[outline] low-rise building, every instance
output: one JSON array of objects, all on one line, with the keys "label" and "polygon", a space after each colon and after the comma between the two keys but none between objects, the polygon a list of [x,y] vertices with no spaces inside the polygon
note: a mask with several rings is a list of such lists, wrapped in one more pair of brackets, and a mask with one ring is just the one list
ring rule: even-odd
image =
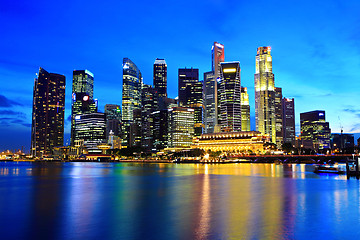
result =
[{"label": "low-rise building", "polygon": [[255,131],[247,131],[245,132],[229,132],[215,133],[203,134],[199,137],[195,137],[193,143],[192,148],[198,148],[207,151],[219,151],[226,152],[249,153],[264,153],[264,143],[269,141],[269,135],[264,135],[259,132]]}]

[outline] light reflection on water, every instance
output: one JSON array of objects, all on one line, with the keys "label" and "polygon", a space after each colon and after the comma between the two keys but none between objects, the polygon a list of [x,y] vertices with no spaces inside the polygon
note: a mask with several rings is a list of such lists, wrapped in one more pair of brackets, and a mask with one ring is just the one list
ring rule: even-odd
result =
[{"label": "light reflection on water", "polygon": [[329,174],[313,174],[314,166],[301,164],[223,164],[213,165],[191,164],[95,163],[32,163],[0,162],[0,225],[4,230],[1,239],[321,239],[327,238],[336,239],[357,237],[360,232],[359,193],[359,181],[355,179],[346,180],[346,176]]}]

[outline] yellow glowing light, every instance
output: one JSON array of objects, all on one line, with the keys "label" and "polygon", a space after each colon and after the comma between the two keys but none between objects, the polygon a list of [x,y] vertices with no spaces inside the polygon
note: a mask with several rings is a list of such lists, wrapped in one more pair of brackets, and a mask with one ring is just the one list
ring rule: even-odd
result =
[{"label": "yellow glowing light", "polygon": [[236,68],[226,68],[228,69],[224,69],[223,72],[225,73],[236,72]]}]

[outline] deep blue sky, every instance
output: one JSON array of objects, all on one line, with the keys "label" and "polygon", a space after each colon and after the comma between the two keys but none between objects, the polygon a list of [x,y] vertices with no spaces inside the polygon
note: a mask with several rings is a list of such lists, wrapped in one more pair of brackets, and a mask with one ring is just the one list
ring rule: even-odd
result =
[{"label": "deep blue sky", "polygon": [[[13,1],[1,0],[0,5],[1,38],[0,43],[0,150],[25,146],[27,151],[30,146],[31,119],[33,86],[35,74],[40,66],[50,72],[63,74],[67,77],[66,102],[66,119],[70,115],[72,74],[73,69],[87,69],[95,74],[95,82],[94,95],[99,101],[101,111],[106,103],[121,104],[122,68],[122,59],[127,56],[141,69],[145,83],[152,84],[152,66],[156,57],[165,58],[168,65],[168,93],[170,97],[177,97],[177,69],[181,67],[192,67],[199,68],[201,74],[211,69],[211,46],[215,40],[225,45],[225,61],[241,61],[241,77],[242,85],[248,87],[250,95],[251,112],[254,116],[254,78],[256,49],[260,46],[271,46],[276,86],[282,87],[284,96],[295,98],[296,124],[299,125],[299,112],[315,110],[324,110],[333,132],[340,132],[340,123],[346,132],[360,132],[360,109],[359,105],[360,73],[360,2],[356,0],[350,1],[261,1],[223,1],[219,0],[197,1],[82,1],[75,0],[51,1]],[[66,138],[71,128],[67,119],[65,125]]]}]

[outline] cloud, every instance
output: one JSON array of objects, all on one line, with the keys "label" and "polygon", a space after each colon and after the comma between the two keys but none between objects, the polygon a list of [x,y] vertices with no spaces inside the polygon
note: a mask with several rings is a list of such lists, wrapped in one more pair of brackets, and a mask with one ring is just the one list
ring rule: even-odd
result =
[{"label": "cloud", "polygon": [[9,99],[3,95],[0,95],[0,107],[6,107],[17,106],[21,106],[23,105],[19,103]]},{"label": "cloud", "polygon": [[0,110],[0,115],[16,116],[20,117],[21,118],[25,118],[26,116],[23,112],[19,112],[10,110]]},{"label": "cloud", "polygon": [[8,117],[2,117],[4,118],[0,118],[0,125],[3,127],[10,127],[16,125],[21,125],[25,127],[30,128],[31,126],[32,125],[23,119]]},{"label": "cloud", "polygon": [[334,95],[331,93],[326,93],[328,94],[323,94],[317,96],[319,97],[330,97]]},{"label": "cloud", "polygon": [[360,110],[352,108],[347,108],[342,111],[346,112],[351,113],[355,115],[359,118],[360,118]]},{"label": "cloud", "polygon": [[350,132],[359,132],[360,130],[360,123],[356,124],[354,124],[351,129]]}]

